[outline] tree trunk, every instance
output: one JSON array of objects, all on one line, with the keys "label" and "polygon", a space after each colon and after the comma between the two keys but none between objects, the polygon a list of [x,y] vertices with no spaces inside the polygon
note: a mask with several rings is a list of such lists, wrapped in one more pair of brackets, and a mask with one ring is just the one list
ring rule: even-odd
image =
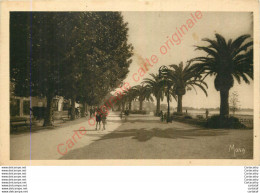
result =
[{"label": "tree trunk", "polygon": [[160,97],[158,97],[156,98],[157,102],[156,111],[156,116],[159,116],[160,112]]},{"label": "tree trunk", "polygon": [[129,104],[129,110],[132,110],[132,101],[130,101]]},{"label": "tree trunk", "polygon": [[71,120],[75,120],[75,106],[76,96],[72,96],[71,101]]},{"label": "tree trunk", "polygon": [[125,111],[125,103],[122,103],[122,111]]},{"label": "tree trunk", "polygon": [[54,96],[51,95],[47,96],[47,106],[46,110],[44,114],[44,122],[43,126],[50,126],[54,125],[52,124],[52,120],[53,108],[52,110],[53,102],[53,97]]},{"label": "tree trunk", "polygon": [[229,95],[229,89],[222,89],[224,90],[220,90],[220,116],[223,117],[229,116],[229,105],[228,101]]},{"label": "tree trunk", "polygon": [[170,116],[170,98],[169,93],[169,89],[168,87],[167,100],[168,107],[167,112],[167,123],[170,122],[172,122]]},{"label": "tree trunk", "polygon": [[139,110],[142,111],[143,109],[143,100],[140,100],[139,103]]},{"label": "tree trunk", "polygon": [[183,95],[178,95],[178,104],[177,111],[178,113],[182,113],[182,99]]}]

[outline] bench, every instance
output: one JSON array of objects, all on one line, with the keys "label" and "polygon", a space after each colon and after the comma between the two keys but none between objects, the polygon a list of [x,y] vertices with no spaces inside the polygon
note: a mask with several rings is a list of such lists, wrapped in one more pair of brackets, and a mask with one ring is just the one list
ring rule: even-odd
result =
[{"label": "bench", "polygon": [[13,129],[14,127],[16,131],[17,129],[17,127],[22,126],[27,126],[27,127],[31,124],[27,123],[27,119],[25,118],[14,118],[12,119],[11,117],[10,122],[10,124]]}]

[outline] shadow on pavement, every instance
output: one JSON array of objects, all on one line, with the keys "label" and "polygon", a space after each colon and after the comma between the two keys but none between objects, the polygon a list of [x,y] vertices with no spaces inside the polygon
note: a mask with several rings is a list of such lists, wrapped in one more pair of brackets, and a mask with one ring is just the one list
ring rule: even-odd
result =
[{"label": "shadow on pavement", "polygon": [[[147,128],[133,129],[124,129],[123,130],[124,126],[120,126],[117,130],[113,132],[103,136],[99,139],[95,140],[91,145],[88,145],[78,149],[73,150],[69,152],[65,155],[58,159],[116,159],[127,158],[131,159],[136,158],[161,158],[158,152],[150,153],[149,148],[144,143],[150,140],[154,137],[174,140],[177,139],[186,139],[191,140],[197,137],[217,136],[221,136],[228,135],[228,131],[222,130],[208,130],[199,128],[187,129],[171,128],[161,129],[156,127],[148,129]],[[122,141],[125,141],[123,147],[129,150],[122,152]],[[138,146],[141,142],[145,149],[139,150],[141,146]],[[131,140],[131,139],[137,142],[135,146]],[[125,143],[129,144],[129,148]],[[137,154],[133,154],[133,150]],[[166,154],[166,157],[171,155]],[[129,139],[122,139],[127,138]]]},{"label": "shadow on pavement", "polygon": [[228,132],[224,130],[215,130],[195,129],[186,130],[174,129],[170,128],[164,129],[157,128],[149,129],[142,128],[140,129],[130,129],[118,131],[118,130],[106,135],[96,141],[99,141],[109,139],[121,138],[126,137],[131,137],[132,135],[132,139],[135,139],[140,142],[144,142],[149,140],[153,138],[154,137],[165,138],[176,139],[180,138],[185,139],[194,139],[194,137],[209,136],[213,136],[226,135]]}]

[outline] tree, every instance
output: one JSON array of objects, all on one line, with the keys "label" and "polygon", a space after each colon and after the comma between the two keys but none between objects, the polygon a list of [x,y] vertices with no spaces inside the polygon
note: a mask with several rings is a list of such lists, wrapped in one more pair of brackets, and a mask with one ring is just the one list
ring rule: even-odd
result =
[{"label": "tree", "polygon": [[236,91],[232,93],[230,99],[230,109],[233,113],[233,117],[235,114],[235,113],[239,108],[239,103],[240,101],[238,99],[239,96],[237,92]]},{"label": "tree", "polygon": [[74,106],[76,100],[85,101],[91,104],[97,104],[101,102],[107,94],[119,85],[126,76],[131,59],[133,47],[127,42],[128,38],[128,32],[127,23],[124,22],[121,13],[117,12],[50,12],[46,13],[42,12],[24,13],[17,12],[11,14],[11,41],[10,46],[11,74],[11,80],[15,85],[15,94],[19,96],[42,96],[47,98],[47,109],[45,113],[44,126],[51,125],[52,105],[52,98],[56,95],[64,96],[72,100],[72,120],[74,117]]},{"label": "tree", "polygon": [[29,87],[30,83],[30,27],[26,25],[30,20],[30,14],[24,14],[17,12],[15,13],[10,13],[10,80],[13,86],[13,94],[17,96],[23,96],[25,97],[30,96],[30,91]]},{"label": "tree", "polygon": [[170,117],[170,105],[171,97],[172,95],[175,99],[176,101],[176,94],[174,90],[173,91],[173,86],[175,83],[170,79],[169,74],[169,69],[165,66],[161,66],[159,69],[159,77],[161,80],[163,84],[163,87],[162,87],[167,98],[167,123],[170,122],[172,122],[172,119]]},{"label": "tree", "polygon": [[63,38],[59,35],[60,27],[64,24],[61,18],[55,13],[35,13],[24,12],[26,13],[16,12],[17,13],[11,13],[10,27],[11,41],[10,58],[11,80],[15,85],[15,94],[19,96],[39,96],[46,97],[47,101],[47,108],[45,112],[44,125],[46,126],[51,125],[52,113],[52,98],[58,93],[60,80],[59,73],[59,66],[65,55],[63,47]]},{"label": "tree", "polygon": [[120,100],[119,103],[122,105],[120,105],[122,109],[120,110],[125,111],[127,100],[128,100],[127,95],[124,94]]},{"label": "tree", "polygon": [[193,88],[196,92],[196,90],[195,86],[201,89],[205,94],[207,97],[207,90],[206,92],[207,85],[196,72],[192,68],[190,63],[188,63],[184,68],[183,63],[182,61],[179,65],[170,65],[171,69],[167,70],[167,75],[173,87],[173,92],[177,95],[178,99],[178,103],[177,110],[178,113],[182,113],[182,99],[185,94],[186,94],[186,90],[190,90]]},{"label": "tree", "polygon": [[[71,39],[68,52],[69,54],[64,68],[65,70],[67,65],[67,71],[63,70],[65,73],[64,77],[70,77],[64,79],[65,94],[75,102],[75,98],[81,99],[82,102],[86,102],[90,105],[100,105],[108,93],[117,87],[124,79],[128,71],[129,64],[131,63],[132,49],[133,49],[132,45],[127,43],[128,37],[128,32],[127,23],[124,23],[121,13],[117,12],[86,12],[88,13],[76,14],[78,24],[74,30],[75,37]],[[66,89],[67,85],[71,85],[71,89]],[[71,37],[73,35],[67,34]]]},{"label": "tree", "polygon": [[217,40],[213,40],[206,38],[202,40],[210,44],[207,46],[196,46],[196,50],[200,50],[204,51],[207,55],[207,57],[197,57],[191,60],[191,62],[194,62],[193,68],[199,74],[204,74],[204,80],[209,74],[210,76],[214,75],[215,77],[214,84],[217,91],[220,91],[220,116],[225,117],[229,115],[229,105],[228,101],[229,97],[229,90],[233,87],[234,83],[234,78],[240,85],[241,81],[241,77],[245,83],[249,84],[251,79],[253,79],[253,47],[252,49],[253,42],[249,39],[251,35],[243,35],[234,40],[230,39],[227,42],[224,37],[219,34],[215,34]]},{"label": "tree", "polygon": [[164,93],[163,82],[160,78],[158,74],[151,74],[149,75],[153,78],[145,78],[143,82],[144,83],[146,88],[153,94],[156,99],[157,103],[156,104],[156,115],[157,117],[160,113],[160,101],[163,100]]},{"label": "tree", "polygon": [[151,96],[151,92],[152,91],[148,90],[147,89],[143,84],[141,85],[137,85],[131,88],[135,90],[134,92],[136,93],[136,96],[138,96],[139,104],[139,110],[142,111],[143,109],[143,103],[146,99],[147,100],[153,101],[153,98]]},{"label": "tree", "polygon": [[132,110],[132,101],[135,100],[135,99],[137,96],[136,90],[134,89],[129,89],[125,94],[126,99],[128,103],[128,109],[131,110]]}]

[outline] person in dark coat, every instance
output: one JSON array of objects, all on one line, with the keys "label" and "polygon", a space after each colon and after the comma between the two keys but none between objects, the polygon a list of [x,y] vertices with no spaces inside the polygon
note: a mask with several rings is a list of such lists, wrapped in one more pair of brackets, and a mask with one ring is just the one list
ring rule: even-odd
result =
[{"label": "person in dark coat", "polygon": [[101,117],[101,119],[103,126],[103,130],[107,129],[105,127],[105,126],[107,122],[106,122],[108,114],[104,109],[103,109]]},{"label": "person in dark coat", "polygon": [[75,108],[75,114],[76,118],[79,118],[79,108],[77,108],[79,107]]},{"label": "person in dark coat", "polygon": [[207,108],[205,113],[206,115],[206,119],[208,119],[209,112]]},{"label": "person in dark coat", "polygon": [[101,113],[99,109],[96,111],[96,131],[97,129],[99,124],[99,131],[101,127]]}]

